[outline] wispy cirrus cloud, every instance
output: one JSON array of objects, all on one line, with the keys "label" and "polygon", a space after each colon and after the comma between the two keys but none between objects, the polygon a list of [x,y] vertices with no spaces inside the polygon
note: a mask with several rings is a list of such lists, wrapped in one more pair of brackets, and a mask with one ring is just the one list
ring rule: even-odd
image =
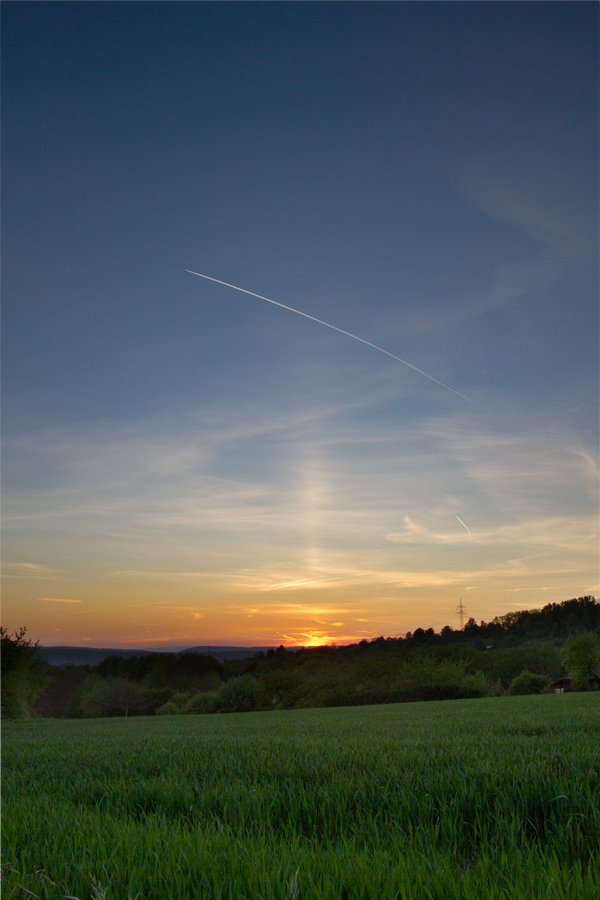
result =
[{"label": "wispy cirrus cloud", "polygon": [[596,516],[589,515],[530,520],[494,527],[484,527],[480,529],[471,522],[470,534],[454,530],[436,531],[414,521],[408,516],[404,517],[405,526],[404,530],[386,535],[387,540],[398,544],[411,543],[464,545],[466,541],[481,545],[508,546],[534,546],[558,548],[573,551],[598,539],[598,521]]},{"label": "wispy cirrus cloud", "polygon": [[80,600],[69,599],[63,598],[59,598],[39,597],[38,600],[48,602],[66,603],[73,604],[78,604],[83,602]]},{"label": "wispy cirrus cloud", "polygon": [[60,570],[54,569],[46,565],[30,563],[3,561],[2,566],[2,578],[17,578],[38,579],[45,580],[55,578],[60,574]]},{"label": "wispy cirrus cloud", "polygon": [[505,558],[496,565],[483,560],[479,566],[465,567],[458,565],[453,568],[438,567],[434,570],[427,570],[379,567],[369,568],[324,566],[309,578],[295,577],[290,569],[289,580],[277,583],[272,581],[272,571],[258,569],[224,576],[224,580],[237,590],[263,593],[297,591],[312,591],[334,590],[338,592],[353,588],[371,589],[376,588],[414,589],[449,586],[477,582],[480,586],[485,583],[509,583],[516,575],[537,577],[541,573],[546,577],[552,574],[579,573],[582,568],[580,561],[566,560],[552,561],[538,553],[530,556]]},{"label": "wispy cirrus cloud", "polygon": [[533,153],[529,147],[513,146],[513,160],[506,151],[502,157],[492,154],[483,159],[468,159],[455,169],[455,183],[464,198],[474,207],[494,218],[513,227],[537,244],[537,248],[528,258],[500,265],[494,273],[488,296],[488,302],[500,302],[522,296],[548,286],[572,269],[584,264],[593,263],[597,255],[597,214],[594,203],[582,201],[581,185],[575,184],[577,173],[572,171],[569,178],[555,160],[540,155],[539,146]]},{"label": "wispy cirrus cloud", "polygon": [[[438,300],[433,299],[435,316],[427,306],[400,317],[403,332],[439,331],[477,319],[491,310],[502,310],[514,328],[528,314],[537,297],[567,277],[588,269],[593,273],[597,271],[598,233],[597,189],[590,188],[590,160],[585,151],[576,164],[582,145],[575,141],[569,150],[574,154],[571,165],[566,167],[564,148],[558,146],[569,139],[566,127],[558,141],[556,122],[550,119],[536,133],[536,140],[524,139],[508,127],[506,139],[501,138],[501,128],[495,127],[495,147],[488,147],[485,154],[474,152],[468,137],[469,126],[460,134],[452,150],[442,159],[432,160],[432,164],[461,201],[511,233],[519,250],[502,254],[488,270],[486,280],[476,290],[469,284],[449,301],[443,291]],[[480,109],[483,118],[490,113],[483,104]],[[522,132],[527,132],[525,115]]]}]

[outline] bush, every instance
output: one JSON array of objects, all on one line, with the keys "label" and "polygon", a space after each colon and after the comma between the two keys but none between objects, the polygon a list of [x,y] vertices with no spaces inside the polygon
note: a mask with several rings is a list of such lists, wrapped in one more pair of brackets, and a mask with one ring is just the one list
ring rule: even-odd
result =
[{"label": "bush", "polygon": [[31,707],[38,694],[50,681],[48,664],[39,654],[39,642],[34,643],[25,638],[26,628],[22,628],[12,636],[8,633],[7,629],[0,627],[1,649],[2,701],[2,717],[11,718],[28,718],[31,713]]},{"label": "bush", "polygon": [[191,696],[183,707],[182,712],[189,714],[197,714],[212,713],[217,711],[217,691],[210,691],[206,692],[200,692]]},{"label": "bush", "polygon": [[251,675],[245,674],[233,678],[223,684],[214,694],[215,712],[240,712],[251,711],[259,708],[263,692],[257,680]]},{"label": "bush", "polygon": [[181,707],[176,704],[172,699],[160,706],[155,710],[155,715],[178,715],[182,713]]},{"label": "bush", "polygon": [[233,678],[222,684],[218,690],[212,691],[200,691],[193,695],[185,694],[174,695],[169,701],[156,709],[155,713],[159,715],[186,714],[199,714],[225,712],[246,712],[262,708],[264,699],[264,689],[254,677],[248,674],[244,674]]},{"label": "bush", "polygon": [[509,695],[522,695],[539,694],[549,692],[550,688],[550,680],[547,676],[533,673],[527,670],[523,670],[520,674],[513,679],[510,684],[507,691]]},{"label": "bush", "polygon": [[[186,711],[187,704],[190,699],[190,694],[185,692],[176,692],[165,702],[153,709],[156,715],[168,715],[181,714]],[[147,698],[147,692],[144,692]]]}]

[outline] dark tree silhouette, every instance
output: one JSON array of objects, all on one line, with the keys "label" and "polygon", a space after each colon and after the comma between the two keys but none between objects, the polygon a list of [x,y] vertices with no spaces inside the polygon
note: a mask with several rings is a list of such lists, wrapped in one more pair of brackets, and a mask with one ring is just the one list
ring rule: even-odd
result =
[{"label": "dark tree silhouette", "polygon": [[26,638],[26,627],[22,628],[11,636],[6,628],[0,627],[1,659],[2,689],[2,716],[9,718],[27,718],[31,712],[31,707],[39,692],[45,687],[49,680],[49,666],[39,653],[39,642],[34,643]]}]

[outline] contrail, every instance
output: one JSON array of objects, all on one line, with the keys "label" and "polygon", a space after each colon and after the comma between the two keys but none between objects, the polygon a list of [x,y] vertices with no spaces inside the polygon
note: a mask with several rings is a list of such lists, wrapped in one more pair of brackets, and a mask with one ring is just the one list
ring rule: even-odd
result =
[{"label": "contrail", "polygon": [[250,291],[206,275],[189,270],[184,270],[187,272],[223,285],[258,298],[293,312],[325,326],[354,339],[375,349],[396,360],[467,401],[476,405],[478,404],[474,401],[406,361],[392,354],[380,347],[355,335],[298,310]]},{"label": "contrail", "polygon": [[467,531],[469,535],[470,538],[471,534],[471,533],[469,529],[461,519],[457,516],[456,515],[457,520],[464,526]]}]

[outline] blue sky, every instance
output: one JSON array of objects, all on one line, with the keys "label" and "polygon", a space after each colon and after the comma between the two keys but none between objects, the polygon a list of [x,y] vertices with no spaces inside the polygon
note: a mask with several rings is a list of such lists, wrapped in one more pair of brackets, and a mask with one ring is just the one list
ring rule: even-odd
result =
[{"label": "blue sky", "polygon": [[[27,627],[42,643],[180,645],[221,641],[258,644],[342,641],[452,623],[459,598],[477,619],[597,591],[598,284],[597,279],[597,4],[591,3],[14,3],[4,3],[3,365],[5,625]],[[470,398],[468,402],[373,349],[271,304],[186,273],[190,268],[286,304],[378,345]]]}]

